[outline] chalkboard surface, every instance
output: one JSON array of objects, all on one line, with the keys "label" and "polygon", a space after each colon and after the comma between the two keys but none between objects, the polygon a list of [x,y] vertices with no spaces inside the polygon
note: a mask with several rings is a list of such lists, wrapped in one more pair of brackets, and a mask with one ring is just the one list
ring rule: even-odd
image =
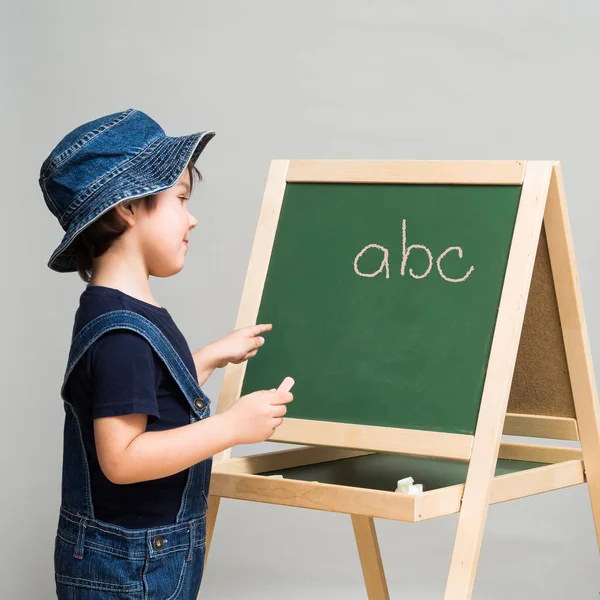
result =
[{"label": "chalkboard surface", "polygon": [[273,323],[273,327],[258,355],[248,361],[241,394],[276,387],[287,374],[295,378],[294,402],[288,405],[287,418],[474,434],[521,189],[518,185],[466,185],[287,183],[257,319],[258,323]]},{"label": "chalkboard surface", "polygon": [[[418,483],[423,484],[423,492],[466,483],[469,462],[436,458],[383,453],[372,453],[372,454],[283,469],[272,470],[261,474],[268,475],[281,474],[284,478],[309,481],[387,491],[395,491],[399,479],[410,476]],[[506,475],[547,465],[538,462],[498,459],[495,470],[495,476]]]}]

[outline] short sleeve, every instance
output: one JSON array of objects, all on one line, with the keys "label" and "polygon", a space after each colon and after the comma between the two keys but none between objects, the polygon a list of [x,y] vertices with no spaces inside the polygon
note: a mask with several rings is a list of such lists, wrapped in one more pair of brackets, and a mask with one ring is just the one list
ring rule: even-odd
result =
[{"label": "short sleeve", "polygon": [[145,414],[154,418],[159,418],[156,384],[156,367],[152,347],[144,337],[130,330],[119,329],[106,332],[92,345],[90,363],[93,398],[92,418],[133,414]]}]

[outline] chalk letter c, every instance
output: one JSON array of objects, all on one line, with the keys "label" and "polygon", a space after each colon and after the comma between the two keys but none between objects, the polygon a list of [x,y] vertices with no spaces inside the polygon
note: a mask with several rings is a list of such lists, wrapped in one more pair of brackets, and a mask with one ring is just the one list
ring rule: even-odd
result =
[{"label": "chalk letter c", "polygon": [[456,250],[462,260],[463,254],[462,248],[457,246],[447,248],[438,258],[437,261],[437,267],[440,274],[443,279],[450,282],[461,282],[466,280],[470,275],[474,269],[474,266],[471,267],[464,277],[456,279],[447,277],[443,272],[441,266],[441,261],[447,253],[452,250]]}]

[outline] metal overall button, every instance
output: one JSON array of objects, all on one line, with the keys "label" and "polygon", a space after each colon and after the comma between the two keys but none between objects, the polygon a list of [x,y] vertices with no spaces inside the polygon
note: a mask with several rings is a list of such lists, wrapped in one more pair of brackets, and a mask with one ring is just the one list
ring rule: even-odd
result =
[{"label": "metal overall button", "polygon": [[199,397],[194,400],[194,405],[198,410],[202,411],[206,408],[206,404],[204,400],[203,399]]},{"label": "metal overall button", "polygon": [[164,546],[164,540],[163,536],[159,535],[157,535],[153,540],[153,547],[157,550],[162,550]]}]

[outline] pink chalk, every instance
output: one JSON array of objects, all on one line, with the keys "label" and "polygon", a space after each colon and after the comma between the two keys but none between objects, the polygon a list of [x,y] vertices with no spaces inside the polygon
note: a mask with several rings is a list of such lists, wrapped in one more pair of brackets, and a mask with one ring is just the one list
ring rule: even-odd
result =
[{"label": "pink chalk", "polygon": [[278,391],[289,392],[293,386],[295,382],[293,378],[288,376],[283,380],[278,389]]}]

